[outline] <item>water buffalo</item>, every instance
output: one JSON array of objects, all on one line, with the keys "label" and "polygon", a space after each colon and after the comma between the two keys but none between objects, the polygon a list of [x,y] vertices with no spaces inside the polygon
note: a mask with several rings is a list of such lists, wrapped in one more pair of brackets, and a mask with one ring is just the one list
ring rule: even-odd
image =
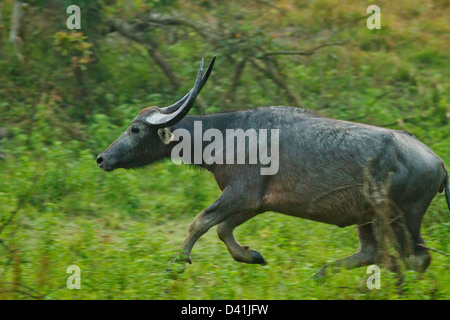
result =
[{"label": "water buffalo", "polygon": [[[97,158],[98,167],[106,171],[122,168],[126,169],[144,166],[165,158],[174,157],[174,151],[182,142],[187,147],[180,156],[184,161],[212,172],[222,192],[218,199],[198,215],[191,225],[179,255],[173,261],[191,262],[190,257],[191,250],[198,239],[213,226],[217,225],[218,236],[226,245],[233,258],[238,262],[264,264],[265,260],[260,253],[240,244],[234,237],[233,230],[242,223],[263,212],[272,211],[343,227],[357,224],[360,247],[356,253],[331,264],[336,267],[357,267],[378,262],[377,243],[372,224],[374,209],[364,192],[364,169],[370,164],[370,176],[374,181],[382,183],[389,178],[390,184],[387,198],[402,216],[406,228],[393,227],[404,252],[406,232],[413,243],[412,266],[415,270],[425,271],[431,260],[420,233],[422,219],[436,193],[444,191],[450,208],[448,175],[443,161],[428,147],[408,132],[328,118],[308,110],[292,107],[265,107],[248,110],[200,116],[187,115],[201,89],[208,79],[214,64],[214,58],[203,76],[203,60],[193,89],[178,102],[166,108],[149,107],[142,110],[124,133],[103,152]],[[223,142],[223,137],[238,130],[244,135],[236,143]],[[263,175],[261,169],[267,168],[269,151],[272,159],[278,163],[273,171]],[[241,162],[230,161],[243,147],[245,156]],[[196,159],[190,160],[186,156],[191,150]],[[268,139],[269,129],[277,139]],[[215,140],[215,148],[204,142]],[[216,157],[220,154],[227,154],[224,158]]]}]

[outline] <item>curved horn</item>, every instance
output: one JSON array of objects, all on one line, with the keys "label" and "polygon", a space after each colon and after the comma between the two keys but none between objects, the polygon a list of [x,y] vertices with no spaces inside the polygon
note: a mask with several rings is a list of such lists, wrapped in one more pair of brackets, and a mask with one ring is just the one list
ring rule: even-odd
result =
[{"label": "curved horn", "polygon": [[[160,109],[161,113],[169,114],[174,112],[178,110],[190,95],[193,89],[191,89],[184,97],[174,104],[171,105],[167,107],[161,108]],[[216,57],[213,57],[213,58],[207,70],[203,76],[200,84],[199,91],[200,92],[208,79],[213,67]]]},{"label": "curved horn", "polygon": [[203,68],[203,64],[204,60],[202,59],[195,84],[193,88],[181,99],[176,103],[170,106],[164,108],[160,108],[155,112],[149,115],[146,119],[147,122],[152,125],[162,127],[168,127],[174,124],[183,118],[187,114],[194,103],[197,96],[200,92],[207,81],[209,77],[213,67],[215,60],[215,56],[211,62],[202,78]]}]

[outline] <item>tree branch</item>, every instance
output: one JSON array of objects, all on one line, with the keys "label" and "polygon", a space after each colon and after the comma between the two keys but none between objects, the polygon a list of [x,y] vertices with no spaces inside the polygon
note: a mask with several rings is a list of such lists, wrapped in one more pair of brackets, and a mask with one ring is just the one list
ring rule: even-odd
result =
[{"label": "tree branch", "polygon": [[243,59],[243,60],[239,62],[235,69],[232,79],[230,87],[225,96],[225,104],[229,104],[230,105],[234,103],[237,88],[245,67],[247,59]]},{"label": "tree branch", "polygon": [[279,51],[267,52],[263,54],[263,57],[271,56],[276,55],[297,55],[310,56],[314,54],[318,50],[325,47],[332,46],[338,46],[344,44],[341,42],[331,42],[329,43],[325,43],[308,50],[304,51]]},{"label": "tree branch", "polygon": [[419,244],[421,243],[417,244],[417,245],[429,250],[436,252],[447,257],[450,257],[450,255],[442,251],[435,249],[429,247],[423,244]]},{"label": "tree branch", "polygon": [[280,75],[278,70],[276,70],[276,67],[272,61],[269,59],[262,60],[265,62],[265,68],[259,65],[259,64],[255,58],[251,58],[250,62],[253,66],[267,77],[269,78],[276,84],[285,92],[290,103],[298,107],[304,107],[297,95],[291,90],[284,80]]},{"label": "tree branch", "polygon": [[[169,80],[171,84],[176,91],[181,88],[181,82],[175,74],[171,66],[158,49],[158,45],[154,40],[147,36],[145,37],[134,29],[134,25],[132,25],[127,22],[122,20],[117,19],[112,22],[113,29],[118,31],[121,35],[142,45],[147,49],[147,51],[152,58],[154,62],[158,65],[165,75]],[[197,109],[201,114],[206,110],[207,106],[199,96],[196,100]]]},{"label": "tree branch", "polygon": [[34,289],[30,287],[23,285],[19,283],[3,281],[0,281],[0,284],[4,284],[19,287],[24,289],[28,291],[25,291],[17,289],[9,289],[11,290],[5,289],[1,289],[0,292],[17,292],[31,297],[37,299],[41,299],[45,297],[45,295]]},{"label": "tree branch", "polygon": [[22,9],[23,3],[19,0],[13,0],[13,8],[11,16],[11,29],[9,35],[9,42],[13,44],[15,52],[21,63],[23,61],[23,57],[20,51],[20,47],[22,39],[21,38],[22,24],[22,20],[24,16]]},{"label": "tree branch", "polygon": [[24,205],[31,195],[33,191],[35,186],[39,180],[41,176],[42,175],[36,175],[33,180],[32,184],[25,194],[20,197],[17,205],[15,209],[11,213],[7,221],[0,225],[0,234],[6,226],[8,226],[12,221],[14,217],[17,213],[22,207]]},{"label": "tree branch", "polygon": [[0,5],[0,57],[2,57],[3,50],[2,46],[3,42],[3,30],[4,28],[2,14],[2,9],[3,5],[1,3]]},{"label": "tree branch", "polygon": [[158,25],[179,26],[186,26],[192,29],[198,33],[212,44],[215,46],[219,45],[220,37],[217,35],[210,29],[204,25],[184,18],[168,16],[161,17],[158,15],[149,15],[142,23],[146,23],[158,26]]},{"label": "tree branch", "polygon": [[113,25],[118,32],[123,36],[129,39],[139,43],[145,47],[152,58],[159,67],[160,67],[164,74],[169,80],[176,91],[182,86],[180,82],[174,73],[169,63],[165,60],[163,56],[159,51],[155,42],[148,37],[145,39],[134,30],[132,25],[127,22],[117,19],[113,21]]},{"label": "tree branch", "polygon": [[252,0],[254,1],[261,4],[268,6],[277,10],[281,12],[280,13],[284,14],[285,12],[285,10],[276,6],[272,4],[267,1],[261,0]]}]

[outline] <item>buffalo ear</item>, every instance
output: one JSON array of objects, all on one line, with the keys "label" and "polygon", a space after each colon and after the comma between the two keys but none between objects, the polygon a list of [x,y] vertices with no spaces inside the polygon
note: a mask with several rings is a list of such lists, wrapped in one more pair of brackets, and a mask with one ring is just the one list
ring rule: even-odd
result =
[{"label": "buffalo ear", "polygon": [[168,144],[173,141],[173,134],[166,128],[159,128],[157,132],[162,142],[167,145]]}]

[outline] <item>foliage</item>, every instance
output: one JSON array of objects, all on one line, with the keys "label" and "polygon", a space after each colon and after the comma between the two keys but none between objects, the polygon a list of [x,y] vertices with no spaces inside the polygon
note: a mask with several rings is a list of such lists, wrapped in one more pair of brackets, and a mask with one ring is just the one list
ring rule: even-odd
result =
[{"label": "foliage", "polygon": [[[450,89],[448,61],[449,7],[445,0],[424,4],[417,0],[378,3],[382,10],[382,30],[367,30],[364,14],[369,2],[319,0],[315,1],[230,1],[218,2],[206,0],[182,1],[139,0],[79,1],[83,17],[82,31],[67,31],[65,9],[72,1],[29,1],[22,29],[21,61],[7,40],[13,3],[9,0],[1,4],[0,39],[0,127],[6,129],[7,135],[0,135],[0,299],[412,299],[449,299],[448,257],[433,253],[433,263],[424,275],[408,271],[401,282],[390,271],[382,269],[381,290],[368,290],[365,284],[368,277],[365,269],[344,270],[320,284],[310,277],[324,263],[353,253],[358,245],[355,227],[342,228],[283,216],[269,212],[254,218],[236,230],[236,238],[261,252],[269,263],[266,267],[235,263],[213,230],[199,240],[193,251],[193,264],[175,279],[164,272],[195,215],[215,200],[220,192],[210,174],[165,162],[144,169],[103,173],[96,166],[94,157],[116,139],[143,106],[168,105],[190,89],[200,57],[219,56],[214,72],[201,96],[208,108],[192,110],[197,113],[250,108],[265,105],[300,104],[327,116],[410,131],[450,164],[449,93]],[[449,224],[445,198],[437,196],[425,217],[423,231],[427,246],[449,252]],[[82,290],[68,290],[66,268],[77,264],[82,270]],[[118,20],[128,21],[147,43],[131,40],[116,30],[113,22]],[[178,88],[155,61],[149,46],[152,42],[181,83]],[[163,17],[175,17],[179,24],[160,22]],[[296,55],[274,54],[281,51],[297,51]],[[325,43],[339,44],[312,50]]]},{"label": "foliage", "polygon": [[78,69],[85,70],[87,69],[86,64],[91,63],[91,58],[92,52],[88,49],[92,47],[92,44],[85,41],[87,37],[80,32],[73,32],[69,33],[60,31],[55,34],[55,38],[54,43],[57,51],[64,57],[70,58],[72,69]]}]

